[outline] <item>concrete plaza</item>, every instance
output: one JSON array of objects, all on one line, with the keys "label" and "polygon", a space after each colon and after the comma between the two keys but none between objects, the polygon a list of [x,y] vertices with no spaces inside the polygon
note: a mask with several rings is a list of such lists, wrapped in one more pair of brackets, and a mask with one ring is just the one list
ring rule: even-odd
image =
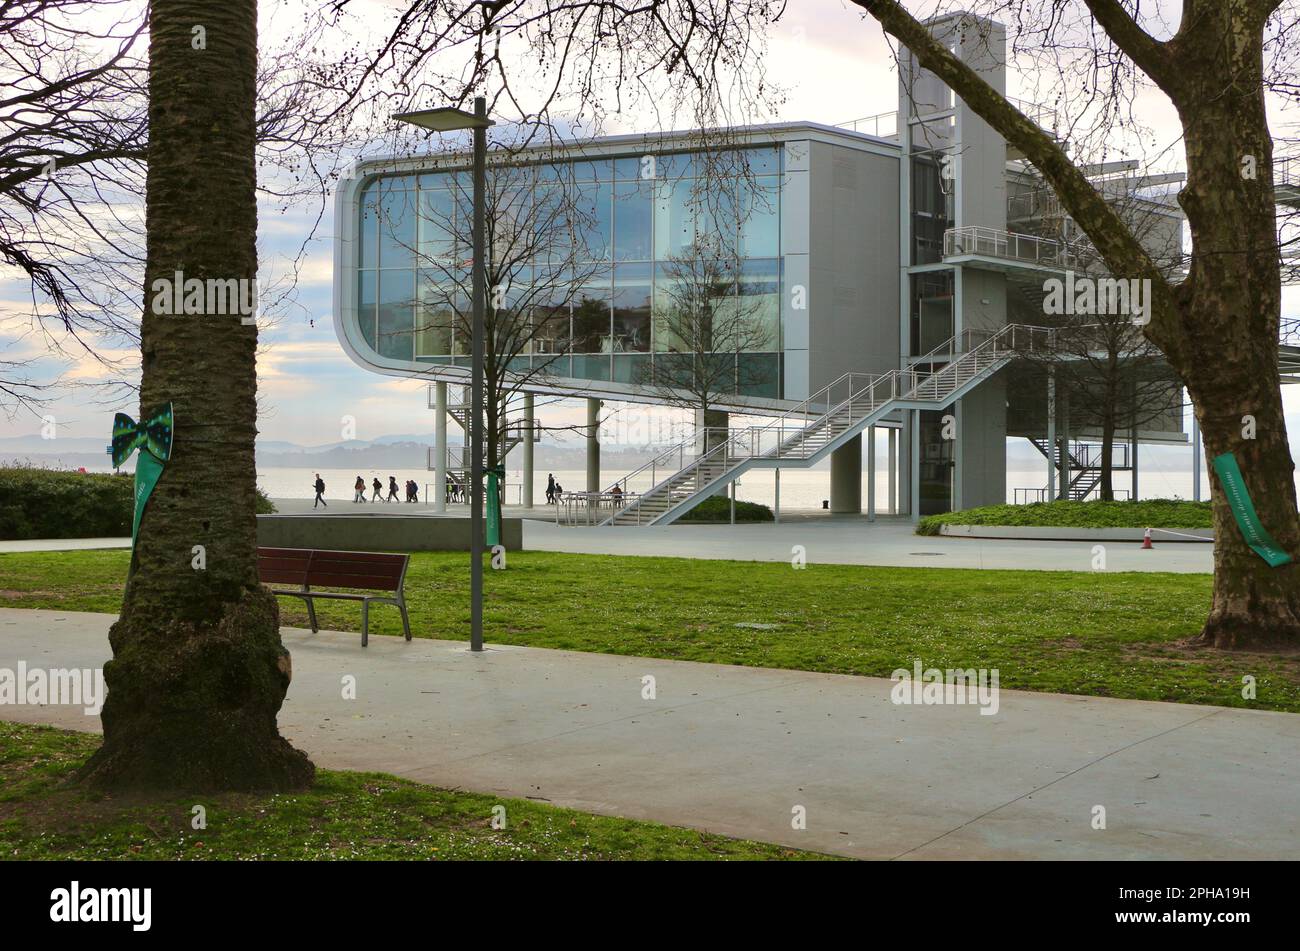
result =
[{"label": "concrete plaza", "polygon": [[[553,508],[507,506],[504,515],[523,518],[523,542],[526,550],[605,554],[790,562],[795,546],[802,546],[808,563],[919,567],[1094,571],[1096,542],[961,538],[916,535],[907,518],[882,516],[872,523],[862,516],[830,516],[820,512],[801,512],[784,515],[780,524],[705,525],[677,524],[664,527],[591,527],[555,525]],[[1105,542],[1105,571],[1156,571],[1206,573],[1213,571],[1212,544],[1169,541],[1157,534],[1155,550],[1144,551],[1137,542]],[[129,547],[129,539],[67,539],[51,540],[0,541],[0,552],[119,547]],[[315,515],[402,514],[413,518],[440,517],[421,505],[363,506],[336,502]],[[275,500],[282,514],[312,514],[311,500]],[[467,515],[463,506],[448,513],[454,517]]]},{"label": "concrete plaza", "polygon": [[[1293,857],[1300,846],[1295,790],[1300,779],[1300,715],[1238,709],[1003,691],[996,716],[969,705],[904,706],[891,703],[889,680],[514,647],[470,654],[463,643],[377,637],[362,651],[356,634],[284,630],[295,679],[280,717],[282,732],[323,767],[385,771],[435,785],[531,798],[603,814],[641,818],[861,858],[1259,859]],[[0,667],[94,667],[107,660],[110,615],[4,609],[0,611]],[[100,721],[79,708],[6,706],[4,718],[95,731]],[[357,700],[342,699],[341,678],[357,677]],[[645,676],[655,677],[656,700],[642,699]],[[791,828],[795,808],[806,810],[807,829]],[[1097,805],[1105,808],[1106,828],[1092,828]]]}]

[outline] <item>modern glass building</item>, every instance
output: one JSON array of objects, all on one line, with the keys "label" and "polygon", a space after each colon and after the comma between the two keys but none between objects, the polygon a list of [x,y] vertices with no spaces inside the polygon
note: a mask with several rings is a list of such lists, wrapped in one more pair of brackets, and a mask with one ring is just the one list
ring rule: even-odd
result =
[{"label": "modern glass building", "polygon": [[[699,360],[661,319],[682,279],[680,262],[709,247],[735,269],[720,306],[742,309],[763,329],[731,352],[735,376],[718,409],[749,413],[827,410],[831,384],[895,373],[912,384],[962,360],[966,351],[1011,326],[1044,324],[1043,281],[1086,266],[1088,247],[1041,177],[970,108],[902,51],[898,112],[836,127],[803,122],[735,128],[712,134],[626,135],[499,155],[509,187],[496,198],[521,210],[518,221],[568,195],[573,209],[560,238],[517,260],[499,293],[506,303],[529,297],[530,342],[514,364],[533,392],[651,402],[663,398],[659,386],[686,360]],[[335,320],[338,338],[355,361],[380,373],[459,385],[468,382],[469,343],[455,315],[468,305],[468,156],[387,156],[360,163],[336,194]],[[891,432],[885,463],[898,479],[887,508],[917,514],[1007,501],[1006,438],[1027,437],[1043,454],[1047,488],[1038,483],[1038,497],[1087,495],[1097,483],[1096,429],[1077,405],[1067,413],[1041,366],[983,365],[971,356],[979,378],[961,387],[927,391],[952,400],[897,399],[861,425]],[[1142,239],[1154,257],[1176,264],[1181,254],[1183,217],[1176,203],[1151,191],[1152,178],[1130,163],[1108,163],[1088,170],[1102,195],[1137,206],[1152,227]],[[930,26],[997,89],[1005,89],[1004,31],[995,23],[954,13]],[[826,442],[832,461],[831,505],[838,511],[861,510],[862,432],[845,430]],[[1184,442],[1180,390],[1171,377],[1168,410],[1127,435],[1135,473],[1138,441]],[[1023,113],[1050,130],[1051,112],[1020,102]]]},{"label": "modern glass building", "polygon": [[[893,200],[878,203],[874,221],[850,221],[850,208],[814,223],[811,196],[814,167],[823,164],[878,178],[886,196],[896,189],[897,148],[886,140],[808,123],[732,130],[728,149],[700,150],[698,135],[617,137],[511,156],[510,188],[532,207],[560,199],[576,205],[572,251],[523,261],[512,267],[506,296],[541,286],[530,307],[538,328],[518,369],[546,371],[534,389],[567,394],[653,400],[656,392],[647,383],[682,359],[686,347],[657,319],[681,274],[675,263],[706,239],[720,259],[733,258],[737,273],[726,289],[757,329],[737,354],[732,408],[770,408],[805,397],[818,379],[848,369],[844,346],[866,343],[866,327],[825,328],[810,340],[811,302],[820,282],[843,309],[872,299],[888,334],[878,367],[894,365],[895,310],[897,205]],[[450,312],[457,293],[448,291],[446,261],[462,262],[468,284],[469,174],[453,157],[435,170],[428,159],[390,158],[364,162],[337,196],[336,295],[340,339],[355,360],[378,372],[464,382],[470,343]],[[838,218],[841,231],[861,231],[851,240],[876,242],[884,254],[873,263],[883,286],[829,287],[849,236],[824,232]],[[582,270],[580,287],[558,269]]]}]

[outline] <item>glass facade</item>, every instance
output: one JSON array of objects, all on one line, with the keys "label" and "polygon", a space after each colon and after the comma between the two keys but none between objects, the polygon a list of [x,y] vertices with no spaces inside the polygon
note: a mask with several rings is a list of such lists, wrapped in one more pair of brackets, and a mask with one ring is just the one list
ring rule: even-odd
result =
[{"label": "glass facade", "polygon": [[[576,208],[567,235],[539,243],[537,254],[513,269],[503,304],[526,300],[532,342],[517,366],[556,377],[640,384],[691,357],[654,316],[671,294],[674,269],[670,265],[706,241],[736,262],[740,276],[730,291],[762,327],[763,350],[736,354],[736,390],[743,395],[780,396],[782,253],[780,239],[781,147],[769,146],[707,155],[688,153],[560,162],[513,169],[509,196],[493,190],[496,220],[503,202],[530,209],[565,200]],[[383,175],[369,182],[361,193],[357,294],[358,321],[362,339],[380,356],[417,362],[466,364],[470,347],[455,315],[469,304],[445,284],[448,273],[471,265],[467,171]],[[508,240],[494,233],[492,242]]]}]

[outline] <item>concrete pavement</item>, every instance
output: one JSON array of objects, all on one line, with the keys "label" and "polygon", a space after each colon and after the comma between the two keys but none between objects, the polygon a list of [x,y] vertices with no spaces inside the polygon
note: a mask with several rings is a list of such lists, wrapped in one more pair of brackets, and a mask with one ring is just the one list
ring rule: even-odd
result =
[{"label": "concrete pavement", "polygon": [[[524,549],[561,552],[789,562],[795,545],[802,546],[809,563],[891,566],[1094,571],[1096,542],[966,538],[917,536],[906,517],[882,517],[873,522],[855,516],[831,516],[810,512],[784,516],[780,525],[768,524],[605,528],[557,526],[545,506],[529,510],[511,505],[503,511],[509,517],[523,517]],[[1184,573],[1209,573],[1214,569],[1211,544],[1170,542],[1158,536],[1154,550],[1144,551],[1133,541],[1104,541],[1107,571],[1164,571]],[[129,539],[66,539],[0,542],[0,552],[113,547],[129,547]],[[378,514],[408,514],[413,517],[438,517],[422,506],[393,504],[370,509]],[[311,513],[311,500],[275,500],[285,514]],[[358,515],[368,507],[344,502],[314,514]],[[450,514],[464,516],[460,507]]]},{"label": "concrete pavement", "polygon": [[[647,819],[863,858],[999,858],[1134,859],[1289,858],[1300,850],[1300,818],[1295,807],[1300,770],[1300,716],[1262,711],[1001,691],[999,713],[985,717],[976,706],[891,704],[889,680],[513,647],[472,655],[462,643],[375,637],[363,652],[356,634],[283,630],[293,656],[294,682],[280,717],[282,732],[323,767],[387,771],[428,783],[542,800],[599,813]],[[108,615],[0,609],[0,667],[95,667],[108,658]],[[0,718],[98,731],[100,720],[68,707],[2,706]],[[341,678],[357,677],[357,700],[342,699]],[[655,677],[656,700],[643,699],[644,677]],[[793,809],[805,809],[807,829],[792,829]],[[1106,829],[1092,828],[1096,806],[1106,810]]]},{"label": "concrete pavement", "polygon": [[1210,573],[1213,569],[1212,545],[1201,543],[1166,543],[1157,538],[1154,550],[1143,551],[1136,542],[1057,541],[963,538],[915,535],[912,523],[904,517],[882,517],[871,523],[861,516],[785,518],[780,524],[710,525],[676,524],[664,527],[565,527],[538,520],[524,521],[524,549],[586,553],[789,562],[795,545],[804,547],[807,563],[960,568],[1094,571],[1095,545],[1105,545],[1105,571],[1161,571],[1185,573]]}]

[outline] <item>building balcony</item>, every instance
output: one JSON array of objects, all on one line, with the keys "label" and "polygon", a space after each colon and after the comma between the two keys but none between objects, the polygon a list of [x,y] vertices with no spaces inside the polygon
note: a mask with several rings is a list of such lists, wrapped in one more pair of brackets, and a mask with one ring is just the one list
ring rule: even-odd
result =
[{"label": "building balcony", "polygon": [[1084,260],[1077,250],[1057,240],[1038,236],[979,226],[948,229],[944,235],[944,261],[978,259],[1004,266],[1018,266],[1057,271],[1081,267]]}]

